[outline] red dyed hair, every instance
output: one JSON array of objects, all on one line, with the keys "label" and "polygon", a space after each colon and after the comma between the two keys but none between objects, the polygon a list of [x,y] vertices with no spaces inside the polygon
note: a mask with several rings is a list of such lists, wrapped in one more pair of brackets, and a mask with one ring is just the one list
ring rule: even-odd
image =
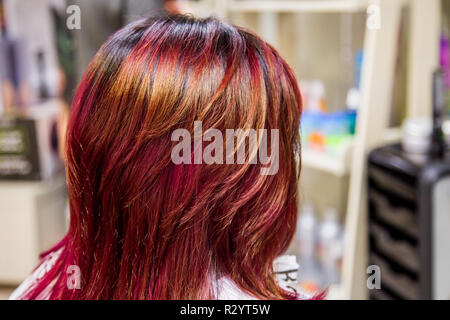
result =
[{"label": "red dyed hair", "polygon": [[[275,49],[253,34],[213,18],[199,19],[179,15],[175,16],[144,19],[126,26],[111,37],[100,49],[83,77],[74,100],[67,133],[67,175],[70,205],[70,227],[63,241],[43,256],[59,251],[55,263],[41,279],[25,293],[25,298],[35,299],[51,284],[51,299],[206,299],[215,298],[213,284],[220,277],[229,277],[243,291],[258,298],[291,299],[296,297],[280,288],[273,277],[272,261],[287,248],[295,231],[297,207],[297,186],[298,176],[296,158],[299,154],[299,125],[301,109],[301,97],[293,72]],[[208,165],[204,164],[174,164],[171,160],[171,133],[178,127],[193,131],[194,121],[202,121],[204,130],[214,128],[224,131],[229,128],[279,129],[279,169],[276,175],[260,175],[261,164]],[[67,268],[72,265],[80,266],[81,274],[81,289],[69,289]]]}]

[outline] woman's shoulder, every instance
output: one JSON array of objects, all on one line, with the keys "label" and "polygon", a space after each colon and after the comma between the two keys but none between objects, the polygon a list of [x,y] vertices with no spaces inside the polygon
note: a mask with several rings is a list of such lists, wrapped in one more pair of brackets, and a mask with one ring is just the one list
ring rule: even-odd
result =
[{"label": "woman's shoulder", "polygon": [[[299,288],[297,281],[297,276],[299,267],[295,256],[284,255],[277,258],[274,262],[273,268],[278,284],[284,289],[298,295],[300,299],[311,299],[312,297],[302,292]],[[13,292],[9,298],[11,300],[15,300],[22,299],[29,289],[35,286],[39,281],[54,265],[62,250],[61,249],[48,255],[42,262],[22,284]],[[215,287],[216,297],[220,300],[256,300],[256,298],[244,292],[228,277],[223,277],[216,281]],[[39,300],[46,300],[50,297],[53,284],[50,284],[38,297]]]}]

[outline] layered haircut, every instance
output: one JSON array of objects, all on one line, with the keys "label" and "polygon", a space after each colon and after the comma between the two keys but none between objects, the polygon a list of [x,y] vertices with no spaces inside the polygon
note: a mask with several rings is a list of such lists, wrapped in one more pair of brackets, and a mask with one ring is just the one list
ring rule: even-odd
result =
[{"label": "layered haircut", "polygon": [[[29,299],[37,298],[51,286],[50,299],[217,299],[216,281],[224,276],[230,279],[244,292],[261,299],[296,299],[295,295],[280,288],[275,280],[272,264],[275,258],[286,250],[295,231],[297,212],[298,159],[300,154],[299,125],[301,110],[301,97],[294,74],[275,49],[254,34],[214,18],[198,19],[189,16],[178,15],[142,19],[119,30],[99,50],[84,75],[73,103],[66,139],[67,176],[70,205],[70,226],[67,234],[58,245],[43,255],[44,260],[51,256],[56,257],[51,267],[23,296]],[[171,160],[171,150],[176,143],[171,140],[172,131],[182,127],[193,133],[194,121],[202,121],[204,131],[214,128],[224,131],[229,128],[279,129],[279,170],[274,176],[260,174],[262,164],[174,164]],[[81,270],[81,285],[79,289],[66,286],[72,280],[68,268],[75,265]]]}]

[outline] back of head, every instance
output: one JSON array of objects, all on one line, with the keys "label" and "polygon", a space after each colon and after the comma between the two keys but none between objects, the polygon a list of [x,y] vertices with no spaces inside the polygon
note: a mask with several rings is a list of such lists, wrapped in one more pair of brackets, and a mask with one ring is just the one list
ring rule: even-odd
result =
[{"label": "back of head", "polygon": [[[295,230],[298,173],[295,160],[299,152],[299,123],[301,104],[300,94],[292,71],[274,49],[254,34],[212,18],[201,20],[183,15],[142,19],[118,31],[103,45],[91,63],[82,80],[74,100],[67,135],[67,173],[70,203],[70,228],[64,239],[51,252],[60,252],[55,264],[27,294],[27,298],[35,298],[52,283],[51,299],[200,299],[215,298],[214,282],[221,277],[228,277],[243,291],[258,298],[295,298],[276,284],[272,269],[272,261],[287,248]],[[220,154],[230,158],[229,149],[216,149],[210,154],[215,161],[206,161],[202,158],[212,138],[227,137],[227,129],[236,129],[277,132],[277,140],[266,150],[268,154],[277,152],[278,162],[275,172],[262,174],[268,163],[253,161],[263,142],[259,134],[256,151],[248,148],[244,162],[220,161]],[[67,288],[68,266],[77,265],[81,272],[81,288]],[[188,153],[181,156],[184,162],[174,161],[174,150],[182,139],[188,139]],[[230,157],[238,156],[239,146],[251,139],[238,139]],[[183,129],[181,136],[174,140],[174,131]],[[194,142],[199,134],[202,145]]]}]

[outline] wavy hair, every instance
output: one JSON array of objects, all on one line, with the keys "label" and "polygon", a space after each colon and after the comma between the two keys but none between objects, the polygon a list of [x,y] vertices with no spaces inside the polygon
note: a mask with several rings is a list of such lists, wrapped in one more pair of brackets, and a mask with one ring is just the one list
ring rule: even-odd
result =
[{"label": "wavy hair", "polygon": [[[67,179],[70,204],[70,224],[68,232],[58,245],[43,255],[44,259],[57,253],[54,263],[40,280],[26,292],[25,299],[37,298],[51,285],[50,299],[217,299],[213,283],[222,277],[228,277],[244,292],[261,299],[296,299],[295,295],[280,288],[275,280],[272,264],[275,258],[286,250],[295,232],[297,213],[298,158],[300,151],[299,128],[302,100],[294,74],[275,49],[254,34],[214,18],[200,19],[182,15],[142,19],[126,26],[114,34],[99,50],[82,79],[73,102],[66,138]],[[194,121],[202,121],[204,130],[214,128],[224,131],[228,128],[279,129],[279,169],[275,175],[261,175],[262,164],[245,163],[228,165],[212,164],[174,164],[171,160],[171,150],[175,145],[170,134],[179,127],[194,132]],[[79,289],[66,286],[71,277],[67,270],[73,264],[81,270],[81,285]]]}]

